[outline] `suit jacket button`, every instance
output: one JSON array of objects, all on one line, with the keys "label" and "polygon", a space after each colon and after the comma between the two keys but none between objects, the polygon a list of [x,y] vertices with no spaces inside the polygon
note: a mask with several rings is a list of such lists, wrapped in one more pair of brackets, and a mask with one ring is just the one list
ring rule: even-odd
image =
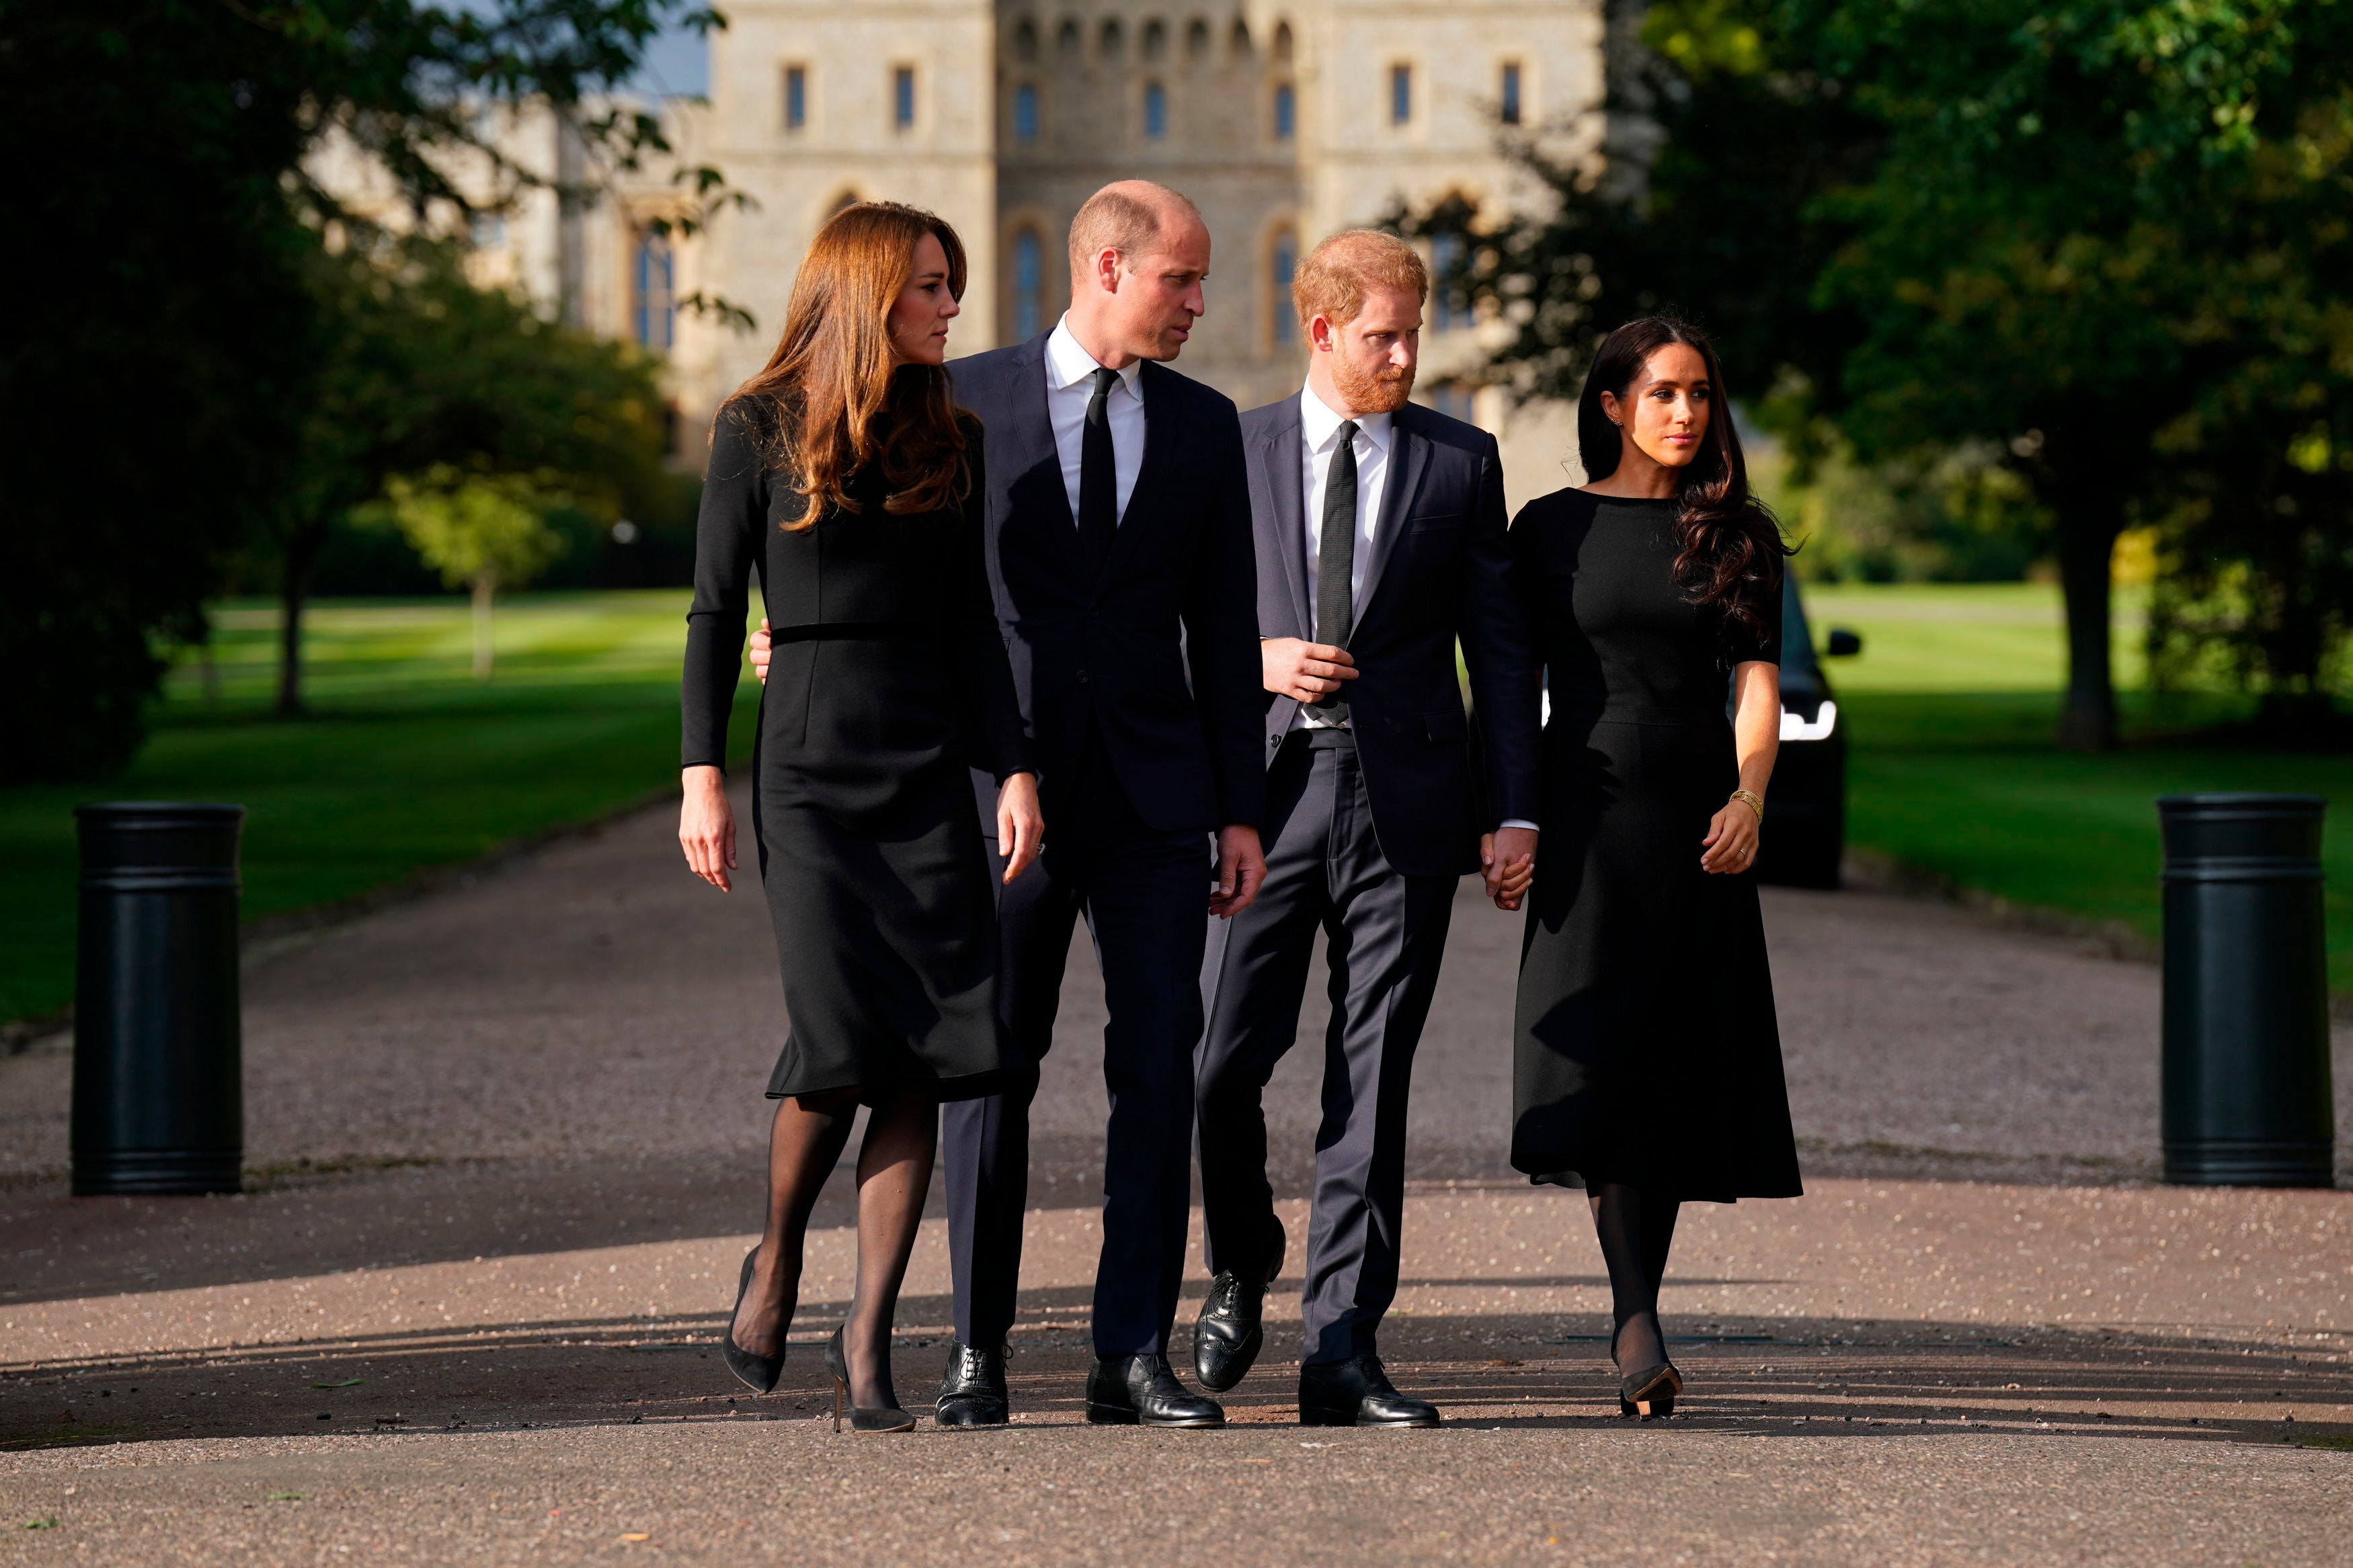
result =
[{"label": "suit jacket button", "polygon": [[1080,684],[1087,684],[1089,680],[1088,671],[1082,669],[1076,672],[1076,681]]}]

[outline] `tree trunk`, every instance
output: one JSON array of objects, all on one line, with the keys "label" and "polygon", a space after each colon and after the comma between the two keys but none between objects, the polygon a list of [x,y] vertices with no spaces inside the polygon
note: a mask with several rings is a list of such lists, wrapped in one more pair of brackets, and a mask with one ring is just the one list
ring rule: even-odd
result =
[{"label": "tree trunk", "polygon": [[2075,498],[2076,503],[2062,509],[2058,552],[2068,645],[2068,680],[2056,742],[2062,750],[2090,752],[2113,750],[2118,742],[2112,662],[2112,556],[2122,524],[2121,510],[2111,499]]},{"label": "tree trunk", "polygon": [[301,656],[302,619],[315,562],[326,540],[327,529],[323,523],[301,527],[288,537],[282,560],[280,660],[277,710],[281,717],[300,717],[305,710],[301,689]]},{"label": "tree trunk", "polygon": [[482,574],[472,581],[473,674],[478,680],[486,681],[491,678],[493,652],[492,647],[492,605],[496,580],[490,574]]}]

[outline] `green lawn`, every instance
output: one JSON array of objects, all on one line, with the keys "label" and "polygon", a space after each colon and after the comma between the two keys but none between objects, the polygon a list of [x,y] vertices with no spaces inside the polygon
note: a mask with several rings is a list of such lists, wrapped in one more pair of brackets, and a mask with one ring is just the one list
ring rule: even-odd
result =
[{"label": "green lawn", "polygon": [[[2056,589],[2038,584],[1814,586],[1806,595],[1817,640],[1833,625],[1861,632],[1865,651],[1855,658],[1827,662],[1850,732],[1850,841],[2012,901],[2128,923],[2152,938],[2159,932],[2161,847],[2154,800],[2165,794],[2205,790],[2286,791],[2321,795],[2330,801],[2326,842],[2331,989],[2353,992],[2353,758],[2192,744],[2176,738],[2243,711],[2243,704],[2217,694],[2155,698],[2126,692],[2126,748],[2105,758],[2062,755],[2050,747],[2064,661]],[[2119,604],[2119,675],[2137,682],[2137,601]]]},{"label": "green lawn", "polygon": [[[277,614],[270,606],[230,605],[220,615],[217,699],[210,698],[194,664],[174,670],[152,741],[127,775],[103,784],[0,790],[0,1020],[47,1015],[70,1001],[75,884],[74,805],[105,798],[237,801],[249,808],[243,854],[245,913],[252,919],[346,900],[564,824],[593,819],[675,783],[678,750],[677,691],[687,595],[681,591],[520,595],[499,609],[495,679],[473,680],[466,606],[459,600],[329,602],[313,611],[309,646],[312,717],[289,723],[269,716]],[[733,738],[749,748],[748,708]]]},{"label": "green lawn", "polygon": [[[193,663],[174,671],[152,742],[127,776],[103,785],[0,790],[0,1020],[50,1014],[70,1000],[75,862],[71,807],[83,800],[162,798],[238,801],[248,806],[245,909],[254,918],[346,900],[563,824],[592,818],[659,791],[674,781],[683,592],[521,595],[500,610],[497,679],[485,686],[470,679],[465,606],[456,600],[339,602],[316,609],[310,645],[313,717],[288,724],[269,716],[276,613],[265,605],[223,608],[216,698]],[[2353,759],[2168,742],[2164,737],[2234,713],[2227,698],[2126,699],[2131,744],[2109,758],[2063,757],[2049,747],[2063,661],[2056,591],[2043,584],[1817,586],[1807,593],[1817,637],[1836,624],[1864,635],[1863,655],[1831,664],[1852,742],[1851,835],[1855,844],[2016,901],[2158,929],[2157,795],[2192,789],[2296,790],[2327,796],[2331,986],[2353,992]],[[2120,604],[2120,673],[2137,682],[2137,603]]]}]

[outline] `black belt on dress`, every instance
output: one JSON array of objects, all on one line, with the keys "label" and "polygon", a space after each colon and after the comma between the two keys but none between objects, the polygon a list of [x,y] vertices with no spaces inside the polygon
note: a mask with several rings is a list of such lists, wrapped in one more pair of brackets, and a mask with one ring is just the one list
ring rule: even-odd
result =
[{"label": "black belt on dress", "polygon": [[832,640],[908,640],[935,637],[934,629],[919,622],[839,622],[814,624],[775,629],[770,633],[772,644]]}]

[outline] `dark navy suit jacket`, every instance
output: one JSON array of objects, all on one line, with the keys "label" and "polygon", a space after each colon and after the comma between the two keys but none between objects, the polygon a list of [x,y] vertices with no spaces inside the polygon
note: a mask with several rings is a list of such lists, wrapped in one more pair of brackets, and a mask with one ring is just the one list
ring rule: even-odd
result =
[{"label": "dark navy suit jacket", "polygon": [[[1091,720],[1136,814],[1152,828],[1186,831],[1261,822],[1265,787],[1258,731],[1261,687],[1250,507],[1236,408],[1219,393],[1153,362],[1141,366],[1146,436],[1140,473],[1102,577],[1089,583],[1048,414],[1043,335],[949,364],[956,401],[980,416],[984,430],[989,575],[1025,720],[1033,739],[1050,813],[1057,780],[1071,777]],[[996,781],[975,782],[993,800]]]},{"label": "dark navy suit jacket", "polygon": [[[1347,646],[1360,675],[1343,688],[1378,841],[1390,865],[1408,875],[1458,876],[1478,869],[1477,837],[1507,818],[1538,821],[1538,675],[1521,595],[1511,590],[1500,458],[1493,435],[1410,403],[1393,415],[1389,468],[1359,610]],[[1259,634],[1268,637],[1314,637],[1308,587],[1299,395],[1241,416],[1257,552]],[[1271,764],[1298,708],[1296,700],[1264,691],[1261,763]],[[1454,655],[1459,637],[1478,718],[1475,746],[1463,708]]]}]

